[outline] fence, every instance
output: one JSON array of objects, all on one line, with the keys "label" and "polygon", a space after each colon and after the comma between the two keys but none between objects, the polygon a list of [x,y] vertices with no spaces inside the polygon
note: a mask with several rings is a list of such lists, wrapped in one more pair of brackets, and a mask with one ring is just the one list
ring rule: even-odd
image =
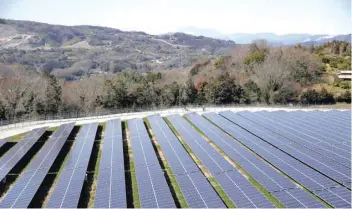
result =
[{"label": "fence", "polygon": [[150,114],[157,113],[164,113],[166,114],[188,112],[193,111],[197,112],[202,111],[216,111],[227,108],[246,108],[250,109],[255,108],[291,108],[295,109],[306,108],[328,108],[332,109],[334,107],[330,104],[309,104],[295,103],[291,103],[287,105],[272,105],[254,104],[250,105],[244,104],[216,105],[192,105],[184,106],[162,107],[143,107],[129,108],[110,110],[105,110],[92,112],[88,113],[82,112],[61,112],[55,115],[25,115],[21,117],[16,117],[5,120],[0,118],[0,130],[2,130],[27,126],[41,124],[56,122],[63,122],[87,120],[98,119],[100,118],[111,117],[136,116],[141,114],[141,112],[149,112]]}]

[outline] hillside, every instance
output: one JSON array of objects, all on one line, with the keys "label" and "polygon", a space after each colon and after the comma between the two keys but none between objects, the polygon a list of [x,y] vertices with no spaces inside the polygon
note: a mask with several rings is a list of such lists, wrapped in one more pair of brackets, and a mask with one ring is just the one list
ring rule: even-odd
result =
[{"label": "hillside", "polygon": [[87,74],[115,73],[125,70],[163,70],[172,69],[190,66],[196,60],[203,57],[208,58],[229,54],[231,48],[235,47],[235,42],[179,33],[163,35],[150,35],[143,32],[137,32],[133,31],[129,32],[111,28],[92,26],[71,26],[53,25],[27,21],[3,20],[0,24],[0,62],[9,65],[18,64],[22,65],[26,68],[40,72],[44,71],[50,72],[60,77],[75,77]]}]

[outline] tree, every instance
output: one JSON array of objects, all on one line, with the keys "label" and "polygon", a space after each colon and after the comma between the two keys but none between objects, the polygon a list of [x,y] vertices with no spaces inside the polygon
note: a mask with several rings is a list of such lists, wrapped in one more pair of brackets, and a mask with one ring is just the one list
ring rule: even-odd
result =
[{"label": "tree", "polygon": [[276,104],[286,104],[290,102],[294,101],[295,95],[295,91],[294,91],[290,88],[285,87],[281,89],[273,95],[273,102]]},{"label": "tree", "polygon": [[196,101],[197,95],[197,90],[194,84],[193,80],[191,76],[190,75],[187,81],[184,89],[185,93],[185,98],[183,98],[187,100],[183,102],[186,102],[186,104],[192,104]]},{"label": "tree", "polygon": [[0,120],[6,119],[6,112],[5,107],[0,99]]},{"label": "tree", "polygon": [[256,83],[254,81],[250,80],[248,82],[244,84],[244,93],[242,102],[247,104],[260,102],[261,97],[261,93],[260,89]]},{"label": "tree", "polygon": [[61,87],[58,82],[55,76],[50,74],[46,74],[45,76],[47,80],[46,93],[46,102],[45,100],[46,106],[46,113],[54,114],[58,113],[61,106]]},{"label": "tree", "polygon": [[236,84],[234,79],[230,77],[229,73],[226,72],[210,82],[206,87],[206,91],[205,95],[208,101],[215,104],[224,104],[239,103],[241,99],[243,94],[243,90],[240,86]]},{"label": "tree", "polygon": [[255,53],[253,52],[259,51],[259,48],[256,43],[252,43],[250,46],[250,53]]}]

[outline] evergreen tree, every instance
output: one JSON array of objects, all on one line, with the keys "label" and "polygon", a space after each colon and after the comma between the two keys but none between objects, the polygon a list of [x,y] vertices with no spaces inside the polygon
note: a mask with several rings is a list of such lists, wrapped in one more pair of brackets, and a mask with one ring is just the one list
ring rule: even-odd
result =
[{"label": "evergreen tree", "polygon": [[50,74],[46,74],[47,81],[46,94],[46,113],[55,114],[59,112],[59,109],[61,105],[61,87],[58,82],[55,76]]}]

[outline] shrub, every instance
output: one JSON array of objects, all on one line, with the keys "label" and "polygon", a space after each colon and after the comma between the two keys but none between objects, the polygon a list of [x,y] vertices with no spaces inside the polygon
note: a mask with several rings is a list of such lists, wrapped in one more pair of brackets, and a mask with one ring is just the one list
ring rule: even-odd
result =
[{"label": "shrub", "polygon": [[296,92],[290,88],[283,88],[281,89],[273,95],[273,100],[275,104],[286,104],[293,101],[293,99],[296,95]]},{"label": "shrub", "polygon": [[301,102],[306,103],[315,103],[330,104],[335,103],[335,100],[332,94],[328,92],[327,91],[325,88],[322,88],[320,92],[313,89],[309,89],[309,90],[302,92],[301,96],[300,97]]},{"label": "shrub", "polygon": [[350,105],[351,101],[351,92],[349,91],[345,91],[345,92],[337,96],[336,99],[337,102],[342,102],[349,103]]},{"label": "shrub", "polygon": [[344,89],[351,89],[351,82],[349,81],[343,81],[339,83],[339,87],[340,87]]}]

